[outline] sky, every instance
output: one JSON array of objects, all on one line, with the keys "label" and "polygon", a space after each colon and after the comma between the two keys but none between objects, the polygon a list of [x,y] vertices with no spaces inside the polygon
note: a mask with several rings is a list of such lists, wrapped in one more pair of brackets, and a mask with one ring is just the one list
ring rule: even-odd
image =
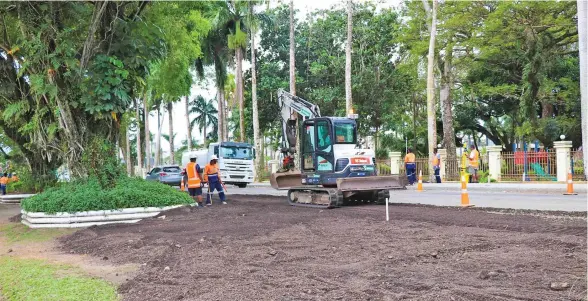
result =
[{"label": "sky", "polygon": [[[176,134],[174,144],[176,149],[180,147],[182,140],[187,140],[187,124],[185,114],[185,106],[182,98],[182,102],[174,103],[173,114],[173,127]],[[307,13],[314,10],[327,9],[338,3],[344,5],[345,0],[294,0],[294,7],[299,11],[296,17],[304,20]],[[215,93],[214,80],[208,80],[208,82],[197,82],[192,86],[189,98],[192,101],[196,96],[201,95],[206,99],[215,99]],[[157,129],[157,114],[153,112],[150,118],[150,130],[156,137]],[[169,134],[169,126],[168,113],[164,112],[161,117],[163,117],[162,133]],[[387,0],[382,2],[378,7],[398,7],[401,0]],[[166,140],[162,138],[161,145],[164,152],[164,156],[169,153],[169,144]],[[202,142],[202,134],[195,128],[192,133],[192,138]],[[286,3],[290,1],[276,0],[270,0],[270,7],[278,6],[281,2]],[[249,62],[245,61],[243,65],[244,71],[250,68]],[[354,0],[354,2],[364,2],[360,0]],[[210,128],[207,132],[210,132]]]}]

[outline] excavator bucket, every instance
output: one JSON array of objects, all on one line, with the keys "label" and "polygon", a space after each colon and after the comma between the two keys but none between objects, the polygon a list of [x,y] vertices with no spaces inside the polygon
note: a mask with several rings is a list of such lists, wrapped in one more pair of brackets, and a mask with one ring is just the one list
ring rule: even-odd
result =
[{"label": "excavator bucket", "polygon": [[289,171],[285,172],[279,172],[271,174],[270,181],[272,188],[280,190],[286,190],[292,187],[297,187],[302,186],[301,175],[300,171]]},{"label": "excavator bucket", "polygon": [[381,190],[385,190],[406,189],[407,179],[405,175],[391,175],[387,176],[379,176],[361,177],[343,178],[337,179],[337,189],[342,192],[351,191],[360,191]]}]

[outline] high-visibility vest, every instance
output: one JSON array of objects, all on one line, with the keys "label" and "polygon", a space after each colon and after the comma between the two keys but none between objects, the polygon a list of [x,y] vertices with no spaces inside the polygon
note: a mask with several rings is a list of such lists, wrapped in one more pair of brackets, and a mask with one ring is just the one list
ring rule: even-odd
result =
[{"label": "high-visibility vest", "polygon": [[5,185],[8,183],[8,177],[1,177],[0,180],[0,184]]},{"label": "high-visibility vest", "polygon": [[439,155],[440,154],[434,154],[433,162],[433,166],[439,166],[439,160],[440,162]]},{"label": "high-visibility vest", "polygon": [[[474,168],[478,168],[479,166],[479,152],[475,149],[471,151],[470,158],[470,165]],[[473,158],[471,158],[471,156],[473,153]]]},{"label": "high-visibility vest", "polygon": [[404,160],[406,164],[407,163],[414,163],[415,161],[415,157],[414,153],[407,153]]},{"label": "high-visibility vest", "polygon": [[215,165],[211,165],[210,163],[206,165],[204,171],[204,180],[207,182],[209,182],[209,176],[211,181],[219,181],[220,177],[219,169],[218,168],[216,164]]},{"label": "high-visibility vest", "polygon": [[197,170],[197,164],[194,162],[189,162],[186,167],[186,171],[188,176],[188,180],[187,187],[190,188],[200,188],[201,186],[201,182],[198,171]]}]

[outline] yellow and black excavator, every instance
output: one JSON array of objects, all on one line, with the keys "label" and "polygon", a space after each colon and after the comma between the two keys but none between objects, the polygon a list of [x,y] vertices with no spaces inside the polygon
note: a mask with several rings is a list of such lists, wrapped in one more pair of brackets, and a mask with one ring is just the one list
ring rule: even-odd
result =
[{"label": "yellow and black excavator", "polygon": [[[291,205],[324,208],[333,208],[356,202],[377,203],[383,203],[390,198],[389,190],[398,189],[406,189],[407,180],[405,176],[396,175],[378,176],[376,167],[375,154],[372,149],[363,148],[358,140],[357,125],[356,121],[357,115],[351,114],[347,117],[322,117],[318,106],[282,90],[278,90],[278,100],[282,122],[282,137],[280,150],[283,156],[282,165],[278,172],[271,175],[270,181],[273,189],[288,189],[288,200]],[[296,126],[297,116],[293,112],[301,115],[303,120],[299,129],[300,141],[299,169],[294,166],[297,139],[296,134]]]}]

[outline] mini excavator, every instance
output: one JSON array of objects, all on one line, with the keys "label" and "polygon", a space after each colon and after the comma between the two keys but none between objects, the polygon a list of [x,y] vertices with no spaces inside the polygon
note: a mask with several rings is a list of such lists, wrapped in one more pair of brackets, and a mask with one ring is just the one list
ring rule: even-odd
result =
[{"label": "mini excavator", "polygon": [[[374,151],[362,147],[358,140],[356,114],[350,114],[346,117],[322,117],[318,106],[308,101],[280,89],[278,93],[278,101],[282,123],[282,136],[280,150],[283,157],[281,169],[271,175],[270,182],[273,189],[288,190],[288,201],[291,205],[324,208],[332,208],[359,203],[384,203],[390,196],[389,190],[406,189],[407,180],[405,176],[396,175],[378,176],[376,166]],[[300,142],[299,168],[294,167],[297,138],[297,115],[302,115],[302,122],[299,128]]]}]

